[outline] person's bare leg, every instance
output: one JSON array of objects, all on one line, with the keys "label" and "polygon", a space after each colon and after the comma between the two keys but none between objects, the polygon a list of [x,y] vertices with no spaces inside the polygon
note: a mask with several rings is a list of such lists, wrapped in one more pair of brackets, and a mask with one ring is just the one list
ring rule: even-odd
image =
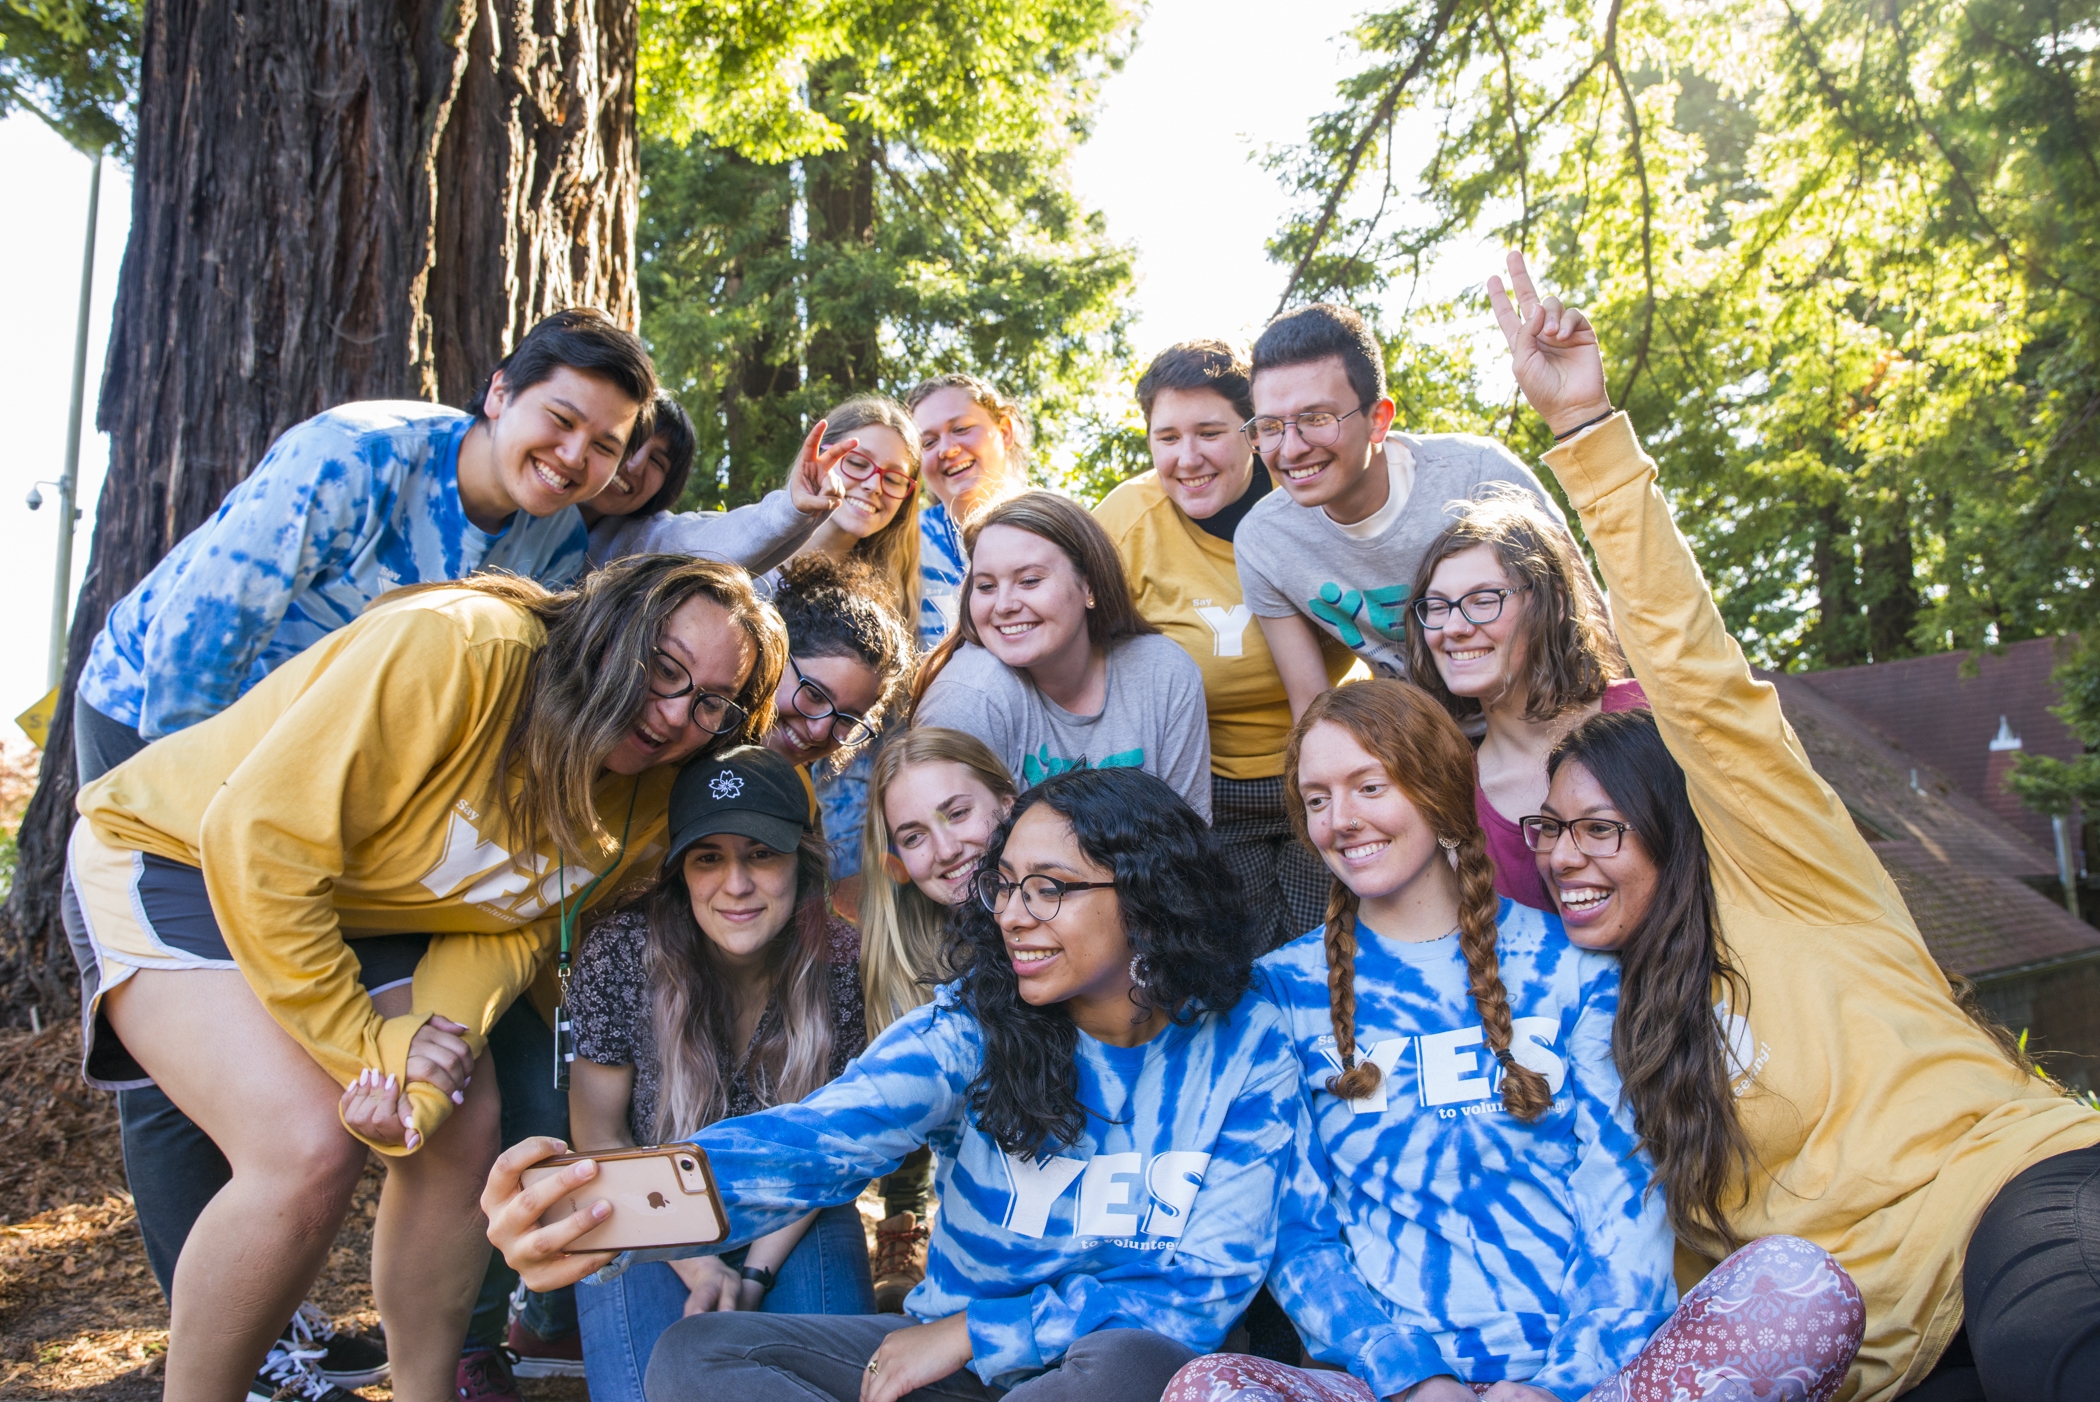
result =
[{"label": "person's bare leg", "polygon": [[161,1089],[213,1140],[232,1166],[232,1177],[201,1213],[184,1246],[175,1272],[164,1396],[169,1402],[221,1402],[241,1396],[320,1270],[349,1205],[367,1150],[343,1129],[336,1111],[341,1089],[265,1011],[240,972],[229,970],[141,971],[111,992],[103,1004],[119,1037]]},{"label": "person's bare leg", "polygon": [[401,1402],[447,1402],[455,1396],[457,1366],[472,1308],[491,1256],[486,1223],[478,1197],[500,1148],[500,1092],[486,1053],[477,1062],[464,1102],[416,1153],[390,1160],[373,1235],[373,1289],[387,1337],[394,1395]]}]

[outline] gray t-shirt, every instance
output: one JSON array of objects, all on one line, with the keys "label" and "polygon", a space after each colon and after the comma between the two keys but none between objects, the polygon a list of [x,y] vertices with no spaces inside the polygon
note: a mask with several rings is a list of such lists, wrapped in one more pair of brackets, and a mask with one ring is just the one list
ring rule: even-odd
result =
[{"label": "gray t-shirt", "polygon": [[778,488],[760,501],[725,512],[659,512],[647,517],[611,517],[602,519],[589,529],[587,555],[593,569],[625,556],[643,553],[674,553],[737,564],[755,577],[784,564],[826,518],[821,514],[806,516],[796,510],[788,491]]},{"label": "gray t-shirt", "polygon": [[1211,816],[1209,735],[1201,671],[1187,653],[1164,634],[1145,634],[1119,640],[1108,648],[1105,704],[1098,716],[1076,716],[1040,694],[1026,674],[1007,667],[979,645],[963,642],[926,693],[914,714],[913,725],[947,727],[979,737],[1006,763],[1020,787],[1027,788],[1057,774],[1086,767],[1138,767],[1168,783],[1208,822]]},{"label": "gray t-shirt", "polygon": [[1483,437],[1454,434],[1390,436],[1414,456],[1413,484],[1395,522],[1372,539],[1354,539],[1318,508],[1301,507],[1284,491],[1272,492],[1254,507],[1237,531],[1234,543],[1244,602],[1258,618],[1304,615],[1364,659],[1378,676],[1405,677],[1405,612],[1414,576],[1429,545],[1457,514],[1452,504],[1477,497],[1488,484],[1509,483],[1532,492],[1555,521],[1565,520],[1532,471],[1501,443]]}]

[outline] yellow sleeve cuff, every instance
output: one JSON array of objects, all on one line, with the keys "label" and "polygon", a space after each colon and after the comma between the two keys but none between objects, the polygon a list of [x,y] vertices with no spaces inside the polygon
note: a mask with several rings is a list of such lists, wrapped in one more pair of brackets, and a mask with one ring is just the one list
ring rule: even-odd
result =
[{"label": "yellow sleeve cuff", "polygon": [[1642,450],[1627,414],[1621,411],[1548,450],[1543,460],[1554,473],[1578,514],[1583,514],[1598,501],[1622,487],[1654,477],[1655,464]]}]

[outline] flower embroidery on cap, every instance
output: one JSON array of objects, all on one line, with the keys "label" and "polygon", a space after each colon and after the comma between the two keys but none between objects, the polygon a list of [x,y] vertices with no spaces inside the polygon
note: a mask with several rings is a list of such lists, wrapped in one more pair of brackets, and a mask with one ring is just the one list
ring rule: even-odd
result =
[{"label": "flower embroidery on cap", "polygon": [[743,778],[726,769],[710,782],[710,790],[713,797],[719,801],[739,796],[744,786]]}]

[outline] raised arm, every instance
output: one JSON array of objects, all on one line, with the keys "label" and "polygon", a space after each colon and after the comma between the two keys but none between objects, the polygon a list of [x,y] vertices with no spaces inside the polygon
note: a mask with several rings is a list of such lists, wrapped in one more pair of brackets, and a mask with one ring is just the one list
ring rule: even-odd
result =
[{"label": "raised arm", "polygon": [[1330,686],[1329,673],[1320,643],[1320,634],[1303,615],[1294,613],[1286,616],[1257,618],[1278,673],[1284,684],[1289,707],[1294,721]]},{"label": "raised arm", "polygon": [[1756,679],[1720,616],[1707,584],[1656,483],[1655,463],[1640,449],[1629,420],[1609,405],[1597,337],[1581,313],[1537,296],[1518,254],[1509,255],[1516,304],[1496,277],[1489,280],[1489,296],[1508,343],[1518,385],[1561,442],[1545,458],[1574,506],[1599,561],[1618,635],[1670,751],[1685,772],[1689,794],[1704,829],[1717,882],[1734,891],[1755,891],[1779,913],[1811,924],[1855,924],[1876,918],[1899,898],[1833,790],[1817,775],[1784,717],[1775,688]]}]

